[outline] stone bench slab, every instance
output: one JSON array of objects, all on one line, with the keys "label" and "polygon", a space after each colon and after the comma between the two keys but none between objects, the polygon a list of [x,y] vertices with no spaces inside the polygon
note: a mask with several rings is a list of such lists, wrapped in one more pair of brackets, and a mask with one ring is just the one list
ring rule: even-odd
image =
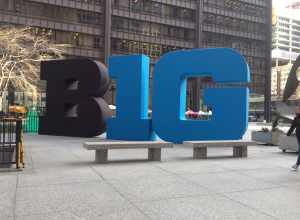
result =
[{"label": "stone bench slab", "polygon": [[232,140],[228,140],[230,141],[185,141],[184,144],[185,146],[192,147],[225,147],[242,146],[250,146],[257,145],[257,143],[252,141],[233,140]]},{"label": "stone bench slab", "polygon": [[103,141],[99,142],[85,142],[83,146],[88,150],[115,149],[131,149],[150,148],[172,148],[173,146],[173,144],[169,142],[157,141]]},{"label": "stone bench slab", "polygon": [[213,148],[224,147],[232,147],[233,149],[233,156],[236,157],[247,157],[248,153],[248,151],[247,147],[253,145],[251,146],[256,145],[256,142],[251,141],[235,140],[231,140],[227,141],[186,141],[184,143],[185,146],[194,148],[193,149],[193,155],[194,159],[203,159],[207,158],[207,148],[209,147]]},{"label": "stone bench slab", "polygon": [[106,163],[108,159],[108,150],[115,149],[148,149],[148,160],[153,161],[161,161],[161,149],[164,148],[172,148],[173,144],[168,142],[158,141],[103,141],[99,142],[85,142],[83,145],[84,148],[88,150],[95,150],[96,152],[95,157],[95,161],[101,163]]}]

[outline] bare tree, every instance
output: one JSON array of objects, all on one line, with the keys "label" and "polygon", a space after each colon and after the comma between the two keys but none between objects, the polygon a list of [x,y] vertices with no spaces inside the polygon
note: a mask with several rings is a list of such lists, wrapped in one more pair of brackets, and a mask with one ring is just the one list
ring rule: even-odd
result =
[{"label": "bare tree", "polygon": [[47,31],[36,33],[37,29],[29,27],[17,27],[5,26],[0,28],[0,90],[2,93],[7,90],[9,86],[13,87],[15,91],[28,92],[32,93],[36,97],[38,90],[38,86],[40,67],[40,62],[46,60],[57,58],[62,58],[62,54],[64,53],[64,49],[66,45],[61,45],[55,44],[50,41],[51,35],[51,31]]}]

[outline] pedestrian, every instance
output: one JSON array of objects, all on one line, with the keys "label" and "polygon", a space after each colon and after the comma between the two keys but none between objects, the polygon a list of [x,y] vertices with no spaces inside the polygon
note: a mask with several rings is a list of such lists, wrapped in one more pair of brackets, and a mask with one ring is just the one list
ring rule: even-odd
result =
[{"label": "pedestrian", "polygon": [[296,134],[298,145],[298,158],[295,165],[292,166],[292,169],[296,171],[297,171],[300,164],[300,106],[297,106],[295,112],[296,116],[295,117],[287,134],[287,136],[290,136],[296,128]]}]

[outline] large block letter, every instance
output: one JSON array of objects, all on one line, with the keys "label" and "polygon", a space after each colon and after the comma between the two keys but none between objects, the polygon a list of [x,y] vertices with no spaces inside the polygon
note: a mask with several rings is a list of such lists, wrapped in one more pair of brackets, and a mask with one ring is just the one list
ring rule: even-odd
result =
[{"label": "large block letter", "polygon": [[90,137],[102,134],[106,129],[106,119],[112,115],[106,102],[101,98],[107,90],[109,85],[109,79],[107,69],[102,63],[86,59],[75,59],[73,60],[59,60],[42,62],[41,67],[41,79],[47,81],[47,95],[46,102],[47,111],[46,115],[40,118],[39,134],[57,135],[86,137]]},{"label": "large block letter", "polygon": [[132,55],[130,56],[114,56],[109,59],[109,71],[110,77],[116,79],[117,83],[117,88],[116,103],[117,107],[116,112],[116,117],[108,120],[107,139],[132,140],[151,140],[155,138],[152,129],[151,121],[148,117],[149,75],[149,68],[150,62],[149,58],[143,55]]},{"label": "large block letter", "polygon": [[211,120],[204,121],[198,120],[187,120],[184,115],[186,108],[186,81],[188,77],[192,77],[211,76],[216,83],[248,83],[250,80],[250,74],[248,66],[242,56],[233,50],[220,48],[221,49],[197,49],[186,51],[171,52],[162,57],[155,66],[153,88],[153,126],[157,135],[164,140],[179,143],[190,140],[221,140],[240,139],[245,132],[248,124],[248,101],[249,91],[247,87],[229,88],[213,88],[207,89],[204,93],[204,102],[213,108],[213,115]]}]

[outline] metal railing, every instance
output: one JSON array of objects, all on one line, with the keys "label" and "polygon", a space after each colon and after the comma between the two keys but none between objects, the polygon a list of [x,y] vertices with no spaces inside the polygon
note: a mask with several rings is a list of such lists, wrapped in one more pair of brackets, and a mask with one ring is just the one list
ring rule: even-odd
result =
[{"label": "metal railing", "polygon": [[22,135],[22,120],[17,118],[3,117],[1,117],[0,120],[0,168],[6,167],[10,167],[12,164],[16,164],[16,168],[21,168],[20,167],[23,162],[23,156]]}]

